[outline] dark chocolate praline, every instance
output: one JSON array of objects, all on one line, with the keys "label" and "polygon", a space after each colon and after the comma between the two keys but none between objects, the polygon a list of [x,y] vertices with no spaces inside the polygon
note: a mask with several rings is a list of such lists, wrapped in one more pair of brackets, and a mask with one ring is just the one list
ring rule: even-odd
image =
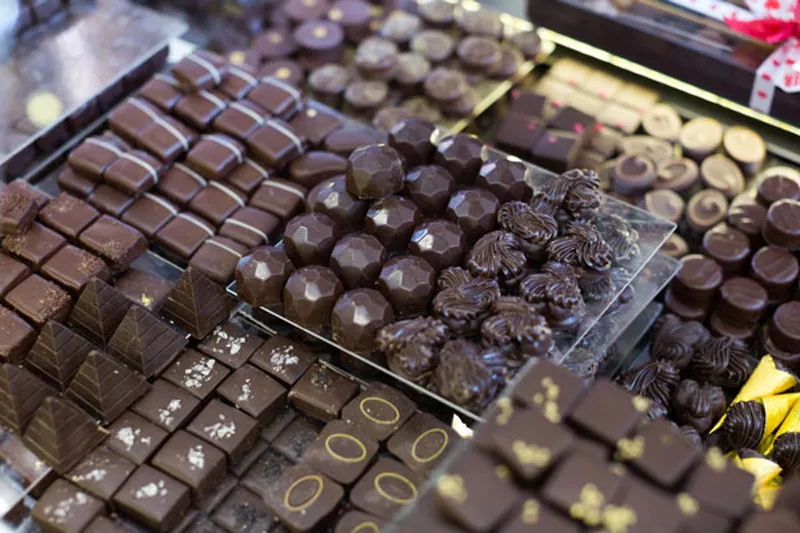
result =
[{"label": "dark chocolate praline", "polygon": [[500,376],[495,370],[492,365],[495,354],[491,349],[487,350],[468,340],[456,339],[445,344],[441,350],[439,363],[435,371],[435,384],[439,393],[445,398],[466,409],[477,411],[486,406],[496,393],[499,384]]},{"label": "dark chocolate praline", "polygon": [[344,292],[343,285],[336,275],[328,268],[315,265],[302,268],[295,272],[287,281],[284,287],[283,294],[284,316],[302,326],[318,331],[329,327],[332,310],[337,300]]},{"label": "dark chocolate praline", "polygon": [[531,205],[522,201],[510,201],[503,204],[498,212],[497,219],[500,227],[512,233],[518,238],[520,246],[529,260],[537,261],[543,258],[546,245],[558,234],[558,225],[555,219],[549,214],[535,210]]},{"label": "dark chocolate praline", "polygon": [[529,166],[516,158],[506,157],[496,160],[491,160],[481,166],[475,184],[491,191],[501,202],[518,201],[526,202],[530,200],[533,194],[532,183],[532,175]]},{"label": "dark chocolate praline", "polygon": [[307,211],[325,214],[332,219],[341,233],[354,231],[363,226],[363,222],[370,203],[366,200],[360,200],[354,197],[347,191],[346,178],[342,175],[325,180],[314,187],[308,194],[306,201]]},{"label": "dark chocolate praline", "polygon": [[573,326],[586,314],[586,306],[581,294],[577,281],[577,274],[573,266],[561,263],[549,262],[542,267],[542,271],[524,278],[520,284],[520,290],[524,298],[543,312],[552,328],[568,328]]},{"label": "dark chocolate praline", "polygon": [[397,196],[393,196],[373,203],[367,213],[364,223],[364,231],[368,234],[375,236],[386,248],[389,253],[399,252],[406,249],[414,230],[421,218],[419,208],[411,201],[406,198]]},{"label": "dark chocolate praline", "polygon": [[498,349],[505,350],[511,349],[511,357],[524,361],[530,357],[543,356],[548,353],[552,344],[552,332],[544,316],[527,305],[506,305],[498,303],[504,298],[500,297],[494,301],[493,310],[495,314],[484,320],[481,326],[481,335],[484,346],[492,346]]},{"label": "dark chocolate praline", "polygon": [[727,402],[724,392],[720,387],[709,384],[700,385],[697,381],[686,379],[679,384],[673,395],[671,404],[675,419],[679,424],[693,426],[698,432],[702,434],[709,430],[724,412]]},{"label": "dark chocolate praline", "polygon": [[743,385],[754,369],[749,360],[750,352],[749,346],[741,340],[724,337],[715,337],[710,339],[697,348],[691,366],[691,371],[699,380],[720,386],[737,388]]},{"label": "dark chocolate praline", "polygon": [[339,236],[338,230],[333,220],[325,214],[319,213],[308,213],[294,218],[287,223],[283,239],[283,244],[287,254],[296,266],[305,266],[314,264],[327,265],[334,246]]},{"label": "dark chocolate praline", "polygon": [[728,411],[721,429],[723,440],[729,450],[739,450],[743,448],[756,449],[764,436],[766,417],[764,406],[761,401],[746,401],[733,404]]},{"label": "dark chocolate praline", "polygon": [[426,165],[415,168],[405,176],[405,190],[408,195],[420,209],[423,215],[430,217],[435,217],[443,214],[451,196],[456,191],[456,181],[444,167],[437,165]]},{"label": "dark chocolate praline", "polygon": [[519,240],[513,233],[498,230],[487,233],[476,242],[469,252],[466,263],[468,269],[475,277],[483,277],[498,278],[507,286],[515,286],[525,272],[525,268],[527,263],[525,255],[522,251]]},{"label": "dark chocolate praline", "polygon": [[413,256],[401,256],[390,260],[385,264],[380,273],[377,287],[392,304],[397,315],[401,317],[418,315],[426,312],[435,291],[436,272],[424,259]]},{"label": "dark chocolate praline", "polygon": [[455,43],[452,37],[443,31],[435,30],[423,30],[413,37],[410,43],[410,49],[414,52],[422,55],[435,64],[441,63],[449,58],[452,54],[455,48]]},{"label": "dark chocolate praline", "polygon": [[349,156],[346,174],[347,190],[355,197],[361,199],[381,199],[402,191],[405,176],[403,164],[400,154],[391,146],[383,144],[375,144],[358,148]]},{"label": "dark chocolate praline", "polygon": [[782,474],[785,478],[795,476],[800,469],[800,433],[794,431],[781,434],[775,441],[774,445],[773,458],[782,468]]},{"label": "dark chocolate praline", "polygon": [[438,143],[434,158],[434,162],[441,165],[449,171],[459,183],[468,185],[472,183],[483,165],[488,159],[487,147],[475,136],[467,134],[457,134],[443,139]]},{"label": "dark chocolate praline", "polygon": [[[441,289],[435,296],[433,302],[434,313],[455,333],[461,335],[470,335],[478,332],[484,319],[489,315],[495,302],[500,296],[500,291],[496,281],[488,278],[472,278],[469,274],[458,267],[446,269],[437,281]],[[447,282],[450,276],[458,280],[451,283]]]},{"label": "dark chocolate praline", "polygon": [[341,279],[346,289],[350,290],[362,287],[371,287],[377,280],[381,269],[387,258],[386,250],[379,240],[370,235],[360,234],[353,234],[344,237],[337,242],[333,249],[330,260],[330,267]]},{"label": "dark chocolate praline", "polygon": [[349,291],[340,297],[333,308],[331,323],[331,330],[333,339],[346,348],[359,353],[370,354],[377,348],[376,336],[379,330],[393,321],[394,317],[392,307],[383,295],[375,289],[362,288]]},{"label": "dark chocolate praline", "polygon": [[404,120],[391,129],[388,141],[389,145],[399,152],[406,164],[407,169],[430,163],[435,150],[432,140],[436,128],[433,123],[413,117]]},{"label": "dark chocolate praline", "polygon": [[651,350],[652,359],[667,361],[679,369],[686,369],[691,363],[695,353],[695,349],[707,341],[710,337],[708,330],[700,323],[696,321],[682,321],[676,315],[663,315],[667,318],[654,336],[654,340]]},{"label": "dark chocolate praline", "polygon": [[398,47],[394,42],[378,37],[370,37],[360,43],[356,50],[354,62],[360,74],[368,79],[385,79],[390,73],[396,64],[398,52]]},{"label": "dark chocolate praline", "polygon": [[670,406],[672,395],[680,380],[679,370],[669,362],[656,360],[631,370],[622,376],[621,381],[622,385],[633,394],[645,397],[665,406]]},{"label": "dark chocolate praline", "polygon": [[446,268],[459,265],[467,248],[467,240],[461,228],[455,223],[445,220],[438,219],[422,223],[414,229],[408,247],[410,254],[421,257],[427,261],[435,270],[440,271]]},{"label": "dark chocolate praline", "polygon": [[445,214],[446,218],[458,224],[463,230],[469,241],[473,242],[495,229],[497,221],[497,213],[500,207],[500,202],[489,190],[472,187],[457,191],[450,197]]},{"label": "dark chocolate praline", "polygon": [[425,80],[424,85],[425,95],[435,104],[443,108],[453,104],[461,98],[469,89],[468,80],[462,72],[453,69],[442,67],[438,67],[429,73]]}]

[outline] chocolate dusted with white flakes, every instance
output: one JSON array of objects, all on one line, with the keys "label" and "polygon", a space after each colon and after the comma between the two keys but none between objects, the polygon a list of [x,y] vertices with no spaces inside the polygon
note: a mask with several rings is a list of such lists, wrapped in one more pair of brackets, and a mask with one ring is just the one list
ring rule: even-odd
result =
[{"label": "chocolate dusted with white flakes", "polygon": [[208,334],[197,347],[203,353],[235,369],[240,367],[247,362],[250,358],[260,347],[263,341],[259,336],[249,333],[233,323],[227,322],[215,327],[213,331]]},{"label": "chocolate dusted with white flakes", "polygon": [[317,358],[305,345],[279,335],[274,335],[267,340],[255,351],[250,360],[252,364],[289,386],[293,385],[306,371]]}]

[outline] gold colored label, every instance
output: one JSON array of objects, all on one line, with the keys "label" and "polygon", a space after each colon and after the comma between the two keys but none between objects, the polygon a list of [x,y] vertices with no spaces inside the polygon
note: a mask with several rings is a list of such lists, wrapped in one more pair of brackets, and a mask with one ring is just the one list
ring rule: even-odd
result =
[{"label": "gold colored label", "polygon": [[[333,433],[326,438],[324,444],[326,451],[334,458],[339,461],[346,463],[357,463],[363,461],[367,456],[368,452],[364,444],[357,438],[352,435],[344,433]],[[348,457],[334,451],[332,443],[333,439],[340,439],[347,440],[356,444],[359,449],[359,455],[355,457]]]},{"label": "gold colored label", "polygon": [[[414,460],[420,463],[426,463],[435,460],[443,453],[447,446],[449,441],[449,436],[447,432],[440,428],[430,428],[417,437],[412,445],[411,451],[411,455]],[[443,439],[440,447],[435,451],[426,457],[419,456],[418,447],[425,438],[434,434],[441,434]]]},{"label": "gold colored label", "polygon": [[609,505],[603,512],[603,517],[602,522],[604,526],[604,532],[609,533],[627,533],[630,527],[634,525],[637,521],[637,516],[634,510],[627,506],[619,506]]},{"label": "gold colored label", "polygon": [[650,408],[651,402],[646,398],[637,395],[632,398],[632,402],[634,407],[638,412],[642,413],[646,413]]},{"label": "gold colored label", "polygon": [[342,19],[343,18],[343,14],[340,8],[334,8],[329,11],[328,18],[333,21],[338,21]]},{"label": "gold colored label", "polygon": [[468,494],[464,486],[463,477],[456,475],[442,475],[436,483],[436,489],[439,495],[446,498],[462,504],[466,502],[468,497]]},{"label": "gold colored label", "polygon": [[[391,425],[397,423],[400,419],[401,415],[397,407],[391,402],[383,398],[373,396],[362,399],[359,405],[359,408],[362,414],[369,420],[377,424],[384,425]],[[367,402],[374,402],[388,406],[393,411],[394,415],[392,419],[388,420],[383,420],[374,416],[375,415],[370,414],[366,408]]]},{"label": "gold colored label", "polygon": [[708,450],[706,457],[706,464],[713,470],[717,472],[724,472],[727,466],[727,461],[724,456],[721,450],[717,447],[713,447]]},{"label": "gold colored label", "polygon": [[351,533],[380,533],[380,528],[376,523],[372,522],[365,522],[358,525],[353,529],[352,528]]},{"label": "gold colored label", "polygon": [[276,70],[275,75],[277,77],[281,79],[289,79],[291,75],[291,72],[289,68],[285,67],[281,67]]},{"label": "gold colored label", "polygon": [[228,58],[231,63],[235,65],[243,65],[245,61],[245,52],[238,50],[230,53]]},{"label": "gold colored label", "polygon": [[[320,496],[324,487],[324,480],[320,475],[314,474],[310,474],[302,477],[295,481],[285,492],[283,502],[286,509],[291,512],[301,512],[313,505]],[[290,502],[292,493],[296,490],[299,485],[307,481],[313,482],[317,485],[315,490],[311,497],[299,505],[295,505]]]},{"label": "gold colored label", "polygon": [[313,36],[320,39],[326,37],[328,32],[326,28],[322,27],[317,27],[313,29]]},{"label": "gold colored label", "polygon": [[643,456],[645,447],[645,440],[641,435],[632,439],[622,438],[617,443],[617,449],[620,455],[624,459],[629,460],[641,458]]},{"label": "gold colored label", "polygon": [[[393,503],[401,505],[407,505],[412,503],[416,500],[417,494],[417,488],[409,479],[402,475],[394,472],[382,472],[376,476],[374,483],[374,487],[382,497]],[[394,479],[399,481],[407,486],[411,492],[411,496],[406,498],[394,496],[386,491],[380,483],[385,479]]]},{"label": "gold colored label", "polygon": [[523,441],[517,440],[512,443],[512,450],[518,462],[523,465],[532,465],[541,468],[546,466],[550,461],[552,457],[551,451],[547,447],[542,447],[532,444],[527,444]]},{"label": "gold colored label", "polygon": [[142,293],[140,300],[143,305],[147,307],[151,306],[154,302],[154,299],[148,296],[147,295],[146,293]]},{"label": "gold colored label", "polygon": [[503,465],[498,465],[495,469],[495,474],[498,478],[503,479],[508,479],[510,476],[510,470],[507,466]]}]

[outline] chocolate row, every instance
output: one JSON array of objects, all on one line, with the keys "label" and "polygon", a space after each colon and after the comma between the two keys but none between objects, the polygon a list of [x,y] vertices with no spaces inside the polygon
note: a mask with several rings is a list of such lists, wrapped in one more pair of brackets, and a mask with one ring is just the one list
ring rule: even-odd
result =
[{"label": "chocolate row", "polygon": [[798,527],[794,513],[755,514],[750,492],[754,477],[727,460],[716,447],[705,453],[669,422],[650,419],[651,402],[640,396],[633,396],[602,379],[589,386],[570,373],[546,361],[540,361],[527,372],[508,397],[499,399],[487,422],[479,428],[473,441],[452,459],[431,488],[397,526],[397,531],[522,531],[575,532],[591,529],[626,532],[707,532],[757,531],[769,524],[786,520]]}]

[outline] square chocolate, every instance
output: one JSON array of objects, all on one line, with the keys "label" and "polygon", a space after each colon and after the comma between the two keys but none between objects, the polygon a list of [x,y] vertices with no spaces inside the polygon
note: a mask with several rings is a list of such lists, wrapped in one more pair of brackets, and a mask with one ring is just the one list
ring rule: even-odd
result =
[{"label": "square chocolate", "polygon": [[29,320],[38,328],[42,326],[49,320],[63,322],[67,317],[72,306],[72,301],[68,293],[55,284],[33,273],[20,283],[5,296],[6,303],[23,316]]},{"label": "square chocolate", "polygon": [[244,413],[226,405],[217,400],[212,400],[190,423],[186,430],[225,451],[231,464],[238,464],[258,438],[258,421]]},{"label": "square chocolate", "polygon": [[296,115],[291,121],[290,124],[298,136],[307,140],[312,147],[317,148],[321,146],[327,136],[334,131],[342,127],[343,121],[340,117],[323,107],[314,107],[313,103],[307,102],[307,107]]},{"label": "square chocolate", "polygon": [[50,200],[50,197],[46,194],[25,181],[17,180],[6,185],[4,191],[9,192],[14,192],[23,194],[33,199],[36,203],[39,209],[43,208]]},{"label": "square chocolate", "polygon": [[515,114],[522,115],[528,118],[540,119],[544,118],[547,106],[547,99],[542,95],[529,91],[512,91],[511,101],[506,114]]},{"label": "square chocolate", "polygon": [[105,171],[123,152],[120,148],[110,141],[99,137],[89,137],[73,150],[69,154],[67,161],[70,167],[83,176],[94,181],[100,181]]},{"label": "square chocolate", "polygon": [[131,411],[127,411],[108,428],[109,435],[104,444],[110,449],[136,464],[144,464],[167,437],[168,432]]},{"label": "square chocolate", "polygon": [[149,193],[144,193],[144,195],[133,203],[122,215],[122,221],[130,225],[140,231],[149,239],[151,238],[179,213],[178,207],[173,204],[168,200],[158,195]]},{"label": "square chocolate", "polygon": [[564,58],[555,62],[548,72],[548,75],[563,82],[573,86],[579,86],[594,70],[582,62],[569,58]]},{"label": "square chocolate", "polygon": [[640,473],[666,489],[674,488],[691,468],[700,455],[700,450],[685,439],[680,431],[671,425],[668,421],[660,419],[649,423],[631,439],[626,439],[617,444],[619,454],[626,460]]},{"label": "square chocolate", "polygon": [[211,181],[208,186],[198,193],[189,204],[189,209],[198,214],[216,226],[218,226],[236,211],[240,208],[245,206],[247,198],[233,188],[216,181]]},{"label": "square chocolate", "polygon": [[155,275],[136,269],[131,269],[118,278],[114,286],[119,292],[135,303],[142,306],[153,313],[157,313],[163,305],[174,286],[173,284]]},{"label": "square chocolate", "polygon": [[123,213],[135,200],[135,198],[104,183],[96,187],[92,193],[88,196],[87,201],[93,206],[102,212],[117,218],[121,217]]},{"label": "square chocolate", "polygon": [[541,120],[514,113],[509,113],[501,119],[495,132],[494,139],[497,146],[501,149],[518,156],[527,158],[533,145],[539,137],[545,133],[545,127]]},{"label": "square chocolate", "polygon": [[228,285],[234,278],[238,262],[248,253],[249,248],[224,237],[216,236],[206,240],[194,254],[189,262],[190,265],[210,279],[222,285]]},{"label": "square chocolate", "polygon": [[216,95],[208,91],[202,91],[195,93],[184,94],[175,106],[173,110],[174,115],[181,119],[191,127],[201,131],[208,129],[212,121],[227,107],[227,103]]},{"label": "square chocolate", "polygon": [[159,73],[156,73],[140,90],[138,95],[159,107],[164,111],[169,113],[182,95],[178,81],[173,77]]},{"label": "square chocolate", "polygon": [[234,102],[217,116],[212,123],[212,128],[216,131],[220,132],[242,141],[246,140],[256,129],[265,123],[264,110],[251,102],[245,100],[240,102]]},{"label": "square chocolate", "polygon": [[79,239],[81,244],[101,257],[115,270],[126,270],[131,262],[147,250],[148,243],[142,233],[128,225],[104,214],[81,233]]},{"label": "square chocolate", "polygon": [[112,274],[108,267],[102,259],[78,247],[68,244],[54,254],[41,268],[41,273],[70,291],[74,294],[78,294],[92,277],[108,282]]},{"label": "square chocolate", "polygon": [[598,380],[575,408],[569,417],[572,423],[592,436],[604,442],[608,445],[613,446],[632,432],[647,412],[650,406],[650,401],[640,396],[634,396],[606,380]]},{"label": "square chocolate", "polygon": [[29,230],[31,225],[36,217],[38,210],[38,206],[30,196],[12,191],[3,190],[0,194],[0,235],[13,235],[23,233]]},{"label": "square chocolate", "polygon": [[39,220],[51,228],[61,233],[74,242],[78,236],[86,227],[100,216],[99,212],[88,203],[69,194],[62,192],[45,206],[39,213]]},{"label": "square chocolate", "polygon": [[648,533],[653,532],[678,533],[683,516],[679,505],[679,501],[674,494],[662,490],[641,480],[631,477],[628,481],[624,495],[619,498],[619,507],[627,511],[627,526],[625,530],[629,533]]},{"label": "square chocolate", "polygon": [[232,323],[228,322],[216,327],[196,348],[202,352],[235,369],[244,365],[262,344],[263,340],[259,337],[251,334]]},{"label": "square chocolate", "polygon": [[185,90],[194,91],[213,88],[221,84],[227,72],[228,64],[225,59],[215,53],[203,50],[197,50],[185,57],[172,68],[171,72]]},{"label": "square chocolate", "polygon": [[35,269],[39,268],[62,247],[66,244],[66,240],[59,234],[38,223],[33,223],[29,231],[19,235],[7,235],[3,241],[3,249],[10,254],[23,260]]},{"label": "square chocolate", "polygon": [[418,474],[425,477],[436,468],[447,455],[452,446],[459,442],[459,436],[453,429],[428,413],[417,412],[388,440],[387,447],[389,452]]},{"label": "square chocolate", "polygon": [[0,342],[0,363],[5,362],[16,364],[22,362],[26,355],[29,349],[34,343],[36,339],[36,333],[34,329],[14,312],[5,307],[0,306],[0,329],[4,334]]},{"label": "square chocolate", "polygon": [[305,152],[305,139],[295,132],[294,128],[282,120],[274,119],[267,119],[265,123],[253,132],[246,140],[249,149],[258,160],[273,168],[281,168]]},{"label": "square chocolate", "polygon": [[45,532],[78,533],[82,532],[93,519],[104,512],[104,505],[102,501],[88,494],[74,485],[62,479],[57,479],[53,483],[41,497],[31,511],[32,518]]},{"label": "square chocolate", "polygon": [[246,67],[242,68],[229,65],[228,74],[219,86],[218,90],[233,100],[243,100],[253,88],[258,84],[258,80],[249,72],[247,72]]},{"label": "square chocolate", "polygon": [[171,163],[184,155],[196,141],[198,136],[196,132],[186,126],[181,122],[170,117],[161,117],[143,129],[138,140],[139,145],[165,163]]},{"label": "square chocolate", "polygon": [[271,488],[278,480],[283,470],[295,464],[290,461],[284,456],[273,450],[267,449],[249,469],[241,480],[241,485],[252,491],[262,498],[266,496]]},{"label": "square chocolate", "polygon": [[161,374],[161,378],[187,391],[201,400],[206,399],[226,377],[230,371],[214,359],[207,357],[192,349],[187,349]]},{"label": "square chocolate", "polygon": [[303,345],[280,335],[274,335],[267,340],[253,354],[250,362],[289,386],[293,385],[318,358]]},{"label": "square chocolate", "polygon": [[270,177],[269,172],[262,166],[250,158],[245,158],[243,164],[238,166],[226,179],[225,182],[234,186],[248,195],[252,194],[261,184],[262,182]]},{"label": "square chocolate", "polygon": [[132,473],[137,468],[135,464],[121,456],[103,447],[98,447],[65,476],[71,481],[93,495],[105,501],[109,501],[117,490]]},{"label": "square chocolate", "polygon": [[285,221],[300,213],[304,209],[307,190],[299,185],[284,179],[274,178],[263,181],[249,201],[249,205],[270,213]]},{"label": "square chocolate", "polygon": [[225,454],[215,447],[208,444],[204,441],[182,430],[178,430],[175,434],[171,436],[152,459],[151,464],[187,485],[192,490],[192,499],[201,499],[210,494],[219,483],[226,477],[226,463]]},{"label": "square chocolate", "polygon": [[[214,488],[211,493],[201,500],[195,500],[192,505],[206,515],[213,513],[236,487],[238,483],[238,479],[229,474],[225,479]],[[218,530],[212,523],[213,531]]]},{"label": "square chocolate", "polygon": [[287,525],[293,531],[313,531],[334,512],[345,495],[344,489],[337,483],[306,465],[298,465],[284,470],[277,482],[270,489],[264,499],[267,505],[281,522]]},{"label": "square chocolate", "polygon": [[298,416],[289,423],[271,443],[272,448],[281,453],[294,462],[299,462],[303,456],[306,450],[316,438],[322,429],[322,424],[314,420],[304,416]]},{"label": "square chocolate", "polygon": [[510,519],[500,528],[498,533],[581,533],[581,527],[575,522],[565,517],[533,497],[529,497],[523,501],[516,512],[512,513]]},{"label": "square chocolate", "polygon": [[163,170],[163,166],[159,160],[140,150],[124,153],[107,168],[104,174],[104,180],[108,183],[127,193],[135,196],[148,190],[158,182]]},{"label": "square chocolate", "polygon": [[154,381],[151,391],[132,407],[132,411],[168,431],[173,432],[184,424],[187,419],[191,417],[200,404],[199,400],[187,392],[161,379]]},{"label": "square chocolate", "polygon": [[[388,520],[406,506],[414,503],[418,493],[422,486],[422,481],[415,473],[397,461],[387,458],[381,458],[363,475],[350,492],[350,502],[356,507],[365,512]],[[494,486],[488,493],[507,495],[501,491],[494,493]],[[481,480],[482,487],[487,487],[489,480]],[[512,497],[508,497],[509,503],[513,503]]]},{"label": "square chocolate", "polygon": [[298,415],[297,411],[287,404],[269,423],[264,424],[260,432],[260,438],[269,443],[275,440],[278,436]]},{"label": "square chocolate", "polygon": [[214,231],[207,222],[197,216],[187,212],[179,213],[179,214],[164,226],[154,237],[154,242],[173,254],[184,260],[188,260],[207,238],[214,237]]},{"label": "square chocolate", "polygon": [[512,394],[515,401],[527,407],[533,406],[539,409],[547,419],[555,424],[570,414],[584,394],[584,383],[578,376],[546,359],[540,359],[523,374],[514,387]]},{"label": "square chocolate", "polygon": [[593,133],[596,122],[592,115],[583,112],[571,106],[567,106],[560,109],[548,122],[548,127],[558,130],[566,131],[577,135],[584,139],[588,137]]},{"label": "square chocolate", "polygon": [[397,390],[378,382],[373,382],[368,385],[366,389],[342,408],[341,419],[357,427],[367,435],[379,441],[384,441],[397,431],[415,413],[416,405],[409,398]]},{"label": "square chocolate", "polygon": [[60,189],[80,197],[84,198],[90,195],[98,185],[98,183],[77,173],[70,166],[64,166],[58,176],[56,181],[59,188]]},{"label": "square chocolate", "polygon": [[253,533],[268,532],[274,524],[274,518],[264,501],[248,490],[241,487],[236,487],[214,513],[211,518],[215,523],[230,533]]},{"label": "square chocolate", "polygon": [[265,451],[269,449],[269,444],[259,438],[238,464],[232,465],[229,469],[229,473],[238,478],[243,476]]},{"label": "square chocolate", "polygon": [[125,483],[114,497],[114,502],[122,513],[159,532],[172,532],[190,506],[190,494],[187,486],[168,475],[147,465],[141,465],[137,469]]},{"label": "square chocolate", "polygon": [[739,518],[751,509],[753,504],[750,495],[750,489],[753,485],[754,478],[752,474],[736,466],[724,456],[718,448],[710,448],[706,453],[705,460],[696,465],[685,487],[684,492],[693,498],[704,507],[730,518]]},{"label": "square chocolate", "polygon": [[363,431],[341,420],[335,420],[328,423],[316,439],[307,449],[303,457],[303,462],[337,482],[347,486],[354,483],[365,471],[370,465],[378,452],[379,445],[378,441],[366,435]]},{"label": "square chocolate", "polygon": [[386,525],[384,521],[366,513],[354,510],[346,512],[340,516],[332,533],[351,533],[354,531],[362,531],[365,533],[372,531],[378,532]]},{"label": "square chocolate", "polygon": [[4,297],[7,293],[32,273],[30,269],[24,264],[12,258],[5,254],[0,254],[0,298]]},{"label": "square chocolate", "polygon": [[108,122],[111,129],[116,133],[125,139],[131,142],[139,138],[141,131],[159,117],[160,114],[155,107],[143,100],[136,98],[130,98],[110,113]]},{"label": "square chocolate", "polygon": [[156,187],[156,191],[163,195],[180,206],[185,207],[198,192],[208,185],[207,181],[193,170],[181,163],[176,163],[169,169],[168,169]]},{"label": "square chocolate", "polygon": [[245,153],[244,146],[234,139],[222,134],[210,134],[202,137],[187,155],[186,164],[208,180],[221,180],[225,178],[239,165],[243,164]]},{"label": "square chocolate", "polygon": [[289,393],[289,401],[299,410],[322,421],[327,421],[337,418],[344,405],[358,393],[359,386],[356,382],[332,369],[317,362],[313,364],[305,374],[294,385]]},{"label": "square chocolate", "polygon": [[271,116],[284,120],[288,120],[303,107],[302,93],[295,87],[275,77],[266,77],[261,79],[259,84],[254,87],[248,94],[247,99],[262,108]]},{"label": "square chocolate", "polygon": [[238,210],[222,224],[219,230],[219,235],[232,239],[250,250],[257,247],[274,241],[280,225],[280,220],[273,215],[253,207],[243,207]]},{"label": "square chocolate", "polygon": [[255,418],[262,424],[268,423],[284,408],[286,401],[286,389],[279,383],[251,365],[244,365],[238,369],[231,375],[218,387],[217,391],[220,396],[238,408]]}]

